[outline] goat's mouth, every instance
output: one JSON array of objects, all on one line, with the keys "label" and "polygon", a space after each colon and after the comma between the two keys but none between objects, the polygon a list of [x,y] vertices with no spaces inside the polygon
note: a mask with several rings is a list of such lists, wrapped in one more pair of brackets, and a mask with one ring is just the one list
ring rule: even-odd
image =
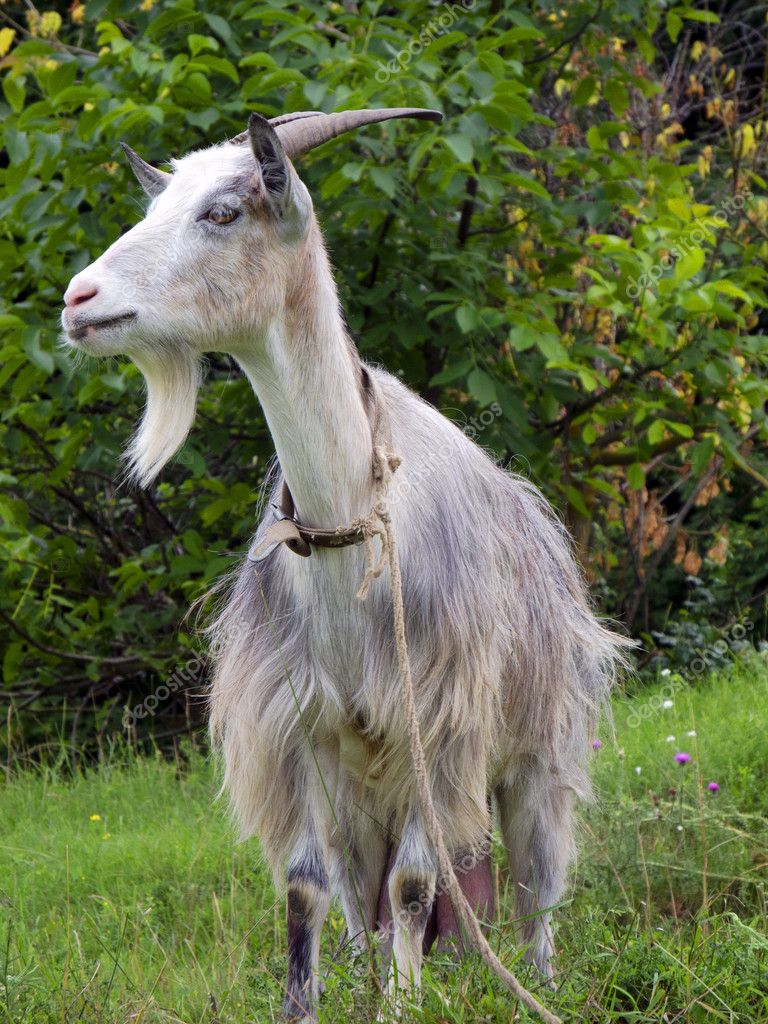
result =
[{"label": "goat's mouth", "polygon": [[120,315],[84,321],[78,318],[74,325],[66,330],[67,335],[70,341],[81,342],[104,331],[135,319],[138,315],[134,309]]}]

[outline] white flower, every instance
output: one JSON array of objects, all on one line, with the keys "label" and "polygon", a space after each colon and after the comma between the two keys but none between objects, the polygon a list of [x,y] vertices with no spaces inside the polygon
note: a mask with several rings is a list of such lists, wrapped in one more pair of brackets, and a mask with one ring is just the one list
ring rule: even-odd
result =
[{"label": "white flower", "polygon": [[673,735],[668,735],[666,738],[666,742],[674,742],[676,737]]},{"label": "white flower", "polygon": [[669,668],[665,668],[661,670],[660,675],[664,677],[671,675],[671,671]]},{"label": "white flower", "polygon": [[636,766],[634,770],[637,775],[640,775],[642,771],[642,769],[640,766]]},{"label": "white flower", "polygon": [[696,737],[697,735],[696,731],[694,730],[690,730],[685,734],[689,737]]},{"label": "white flower", "polygon": [[676,827],[676,831],[678,832],[682,832],[683,830],[683,826],[678,824]]},{"label": "white flower", "polygon": [[663,708],[668,709],[673,707],[674,703],[671,699],[665,699],[662,704]]}]

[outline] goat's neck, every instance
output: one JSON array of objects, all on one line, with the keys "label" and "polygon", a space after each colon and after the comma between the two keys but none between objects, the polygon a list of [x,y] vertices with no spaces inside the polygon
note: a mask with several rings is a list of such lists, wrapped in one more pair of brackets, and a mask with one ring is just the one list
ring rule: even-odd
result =
[{"label": "goat's neck", "polygon": [[273,321],[262,339],[235,355],[249,379],[265,413],[282,470],[291,491],[299,518],[306,524],[330,529],[348,523],[353,517],[367,511],[371,501],[372,481],[371,476],[372,440],[370,423],[363,402],[360,362],[342,321],[335,285],[319,231],[308,242],[295,265],[285,301],[284,313]]}]

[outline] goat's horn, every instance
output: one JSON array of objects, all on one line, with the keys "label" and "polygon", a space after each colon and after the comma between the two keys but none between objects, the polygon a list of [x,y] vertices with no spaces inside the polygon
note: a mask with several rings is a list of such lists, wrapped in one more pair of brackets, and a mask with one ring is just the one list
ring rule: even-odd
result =
[{"label": "goat's horn", "polygon": [[171,181],[172,175],[157,169],[145,161],[127,145],[121,142],[122,147],[127,157],[133,172],[146,193],[152,197],[160,194]]},{"label": "goat's horn", "polygon": [[[276,131],[287,156],[293,158],[302,154],[345,132],[370,124],[401,118],[413,118],[441,122],[442,114],[438,111],[419,108],[381,108],[383,109],[353,110],[329,114],[313,111],[294,112],[270,119],[270,124]],[[247,139],[247,132],[233,138],[232,143],[241,143]]]},{"label": "goat's horn", "polygon": [[401,118],[414,118],[438,122],[442,120],[442,115],[439,111],[417,108],[382,108],[384,109],[352,110],[329,114],[318,114],[313,117],[306,113],[290,116],[290,120],[276,119],[275,128],[286,153],[291,158],[298,156],[346,132],[370,124]]}]

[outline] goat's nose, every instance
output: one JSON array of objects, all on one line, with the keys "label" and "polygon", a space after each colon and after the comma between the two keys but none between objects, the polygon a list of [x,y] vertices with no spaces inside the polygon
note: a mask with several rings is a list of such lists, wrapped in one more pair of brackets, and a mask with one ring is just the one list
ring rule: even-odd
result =
[{"label": "goat's nose", "polygon": [[64,302],[67,307],[72,307],[80,305],[86,302],[96,296],[98,292],[98,288],[94,285],[87,282],[82,282],[68,288],[64,296]]}]

